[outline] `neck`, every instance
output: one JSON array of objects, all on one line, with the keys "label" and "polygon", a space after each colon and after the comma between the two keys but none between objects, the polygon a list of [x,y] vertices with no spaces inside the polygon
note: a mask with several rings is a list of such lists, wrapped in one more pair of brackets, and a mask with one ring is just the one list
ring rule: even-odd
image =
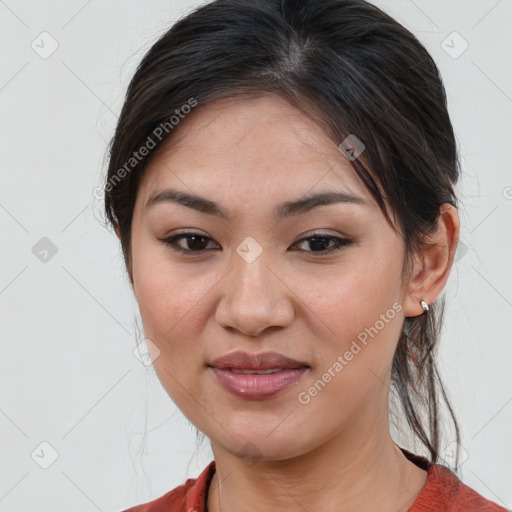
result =
[{"label": "neck", "polygon": [[407,512],[426,482],[427,473],[408,460],[394,443],[387,429],[379,429],[384,435],[376,435],[376,426],[364,429],[354,424],[352,429],[347,429],[313,451],[285,460],[261,460],[251,465],[213,443],[212,448],[216,464],[216,472],[211,482],[207,504],[209,512],[234,512],[279,510],[283,512],[302,510],[318,510],[344,512],[360,512],[364,510],[378,510],[382,512]]}]

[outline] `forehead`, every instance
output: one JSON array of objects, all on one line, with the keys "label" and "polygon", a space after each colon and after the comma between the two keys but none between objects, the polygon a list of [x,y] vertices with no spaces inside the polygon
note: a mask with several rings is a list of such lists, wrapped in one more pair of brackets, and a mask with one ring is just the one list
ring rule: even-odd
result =
[{"label": "forehead", "polygon": [[256,98],[246,99],[223,99],[208,105],[198,107],[181,120],[170,138],[164,141],[149,163],[139,186],[137,203],[145,204],[153,190],[171,186],[179,186],[184,190],[217,197],[224,195],[246,197],[257,195],[263,200],[272,196],[287,198],[303,195],[317,187],[324,190],[330,187],[367,198],[371,203],[371,197],[356,175],[349,162],[319,124],[278,96],[267,95]]}]

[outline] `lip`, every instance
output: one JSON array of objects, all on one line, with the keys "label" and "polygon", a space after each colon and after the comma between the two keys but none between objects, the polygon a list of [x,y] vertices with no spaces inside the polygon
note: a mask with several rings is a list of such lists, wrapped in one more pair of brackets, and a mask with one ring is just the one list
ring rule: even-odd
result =
[{"label": "lip", "polygon": [[216,368],[223,369],[233,368],[251,370],[265,370],[283,368],[294,368],[309,367],[307,363],[295,360],[276,352],[266,352],[254,354],[242,351],[235,351],[220,357],[213,360],[209,365]]},{"label": "lip", "polygon": [[[281,392],[299,380],[310,368],[306,363],[292,359],[276,352],[268,352],[256,354],[251,354],[246,352],[238,351],[223,356],[214,360],[208,365],[216,380],[226,389],[238,397],[255,400],[270,398]],[[253,373],[235,373],[242,371],[264,371],[266,370],[278,370],[272,373],[259,374]]]}]

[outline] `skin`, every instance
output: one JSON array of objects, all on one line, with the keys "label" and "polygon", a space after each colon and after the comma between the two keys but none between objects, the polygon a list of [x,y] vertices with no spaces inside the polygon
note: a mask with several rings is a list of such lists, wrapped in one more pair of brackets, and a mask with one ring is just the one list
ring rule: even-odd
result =
[{"label": "skin", "polygon": [[[150,161],[139,187],[132,224],[132,265],[128,270],[147,337],[159,348],[153,365],[164,388],[186,417],[210,439],[217,469],[207,499],[209,512],[300,510],[400,512],[408,510],[426,482],[427,473],[406,459],[391,439],[388,418],[388,398],[392,358],[405,316],[422,315],[421,299],[430,304],[439,296],[448,278],[460,232],[457,211],[447,203],[441,208],[437,232],[429,240],[435,243],[416,258],[410,281],[401,282],[404,241],[395,233],[339,149],[315,122],[275,95],[248,100],[224,100],[198,108],[181,121],[174,135]],[[308,364],[311,369],[296,383],[273,398],[250,401],[233,395],[218,384],[206,365],[215,358],[238,349],[253,352],[275,351]],[[374,325],[396,303],[402,308],[306,405],[298,401],[298,393],[308,390],[366,328]],[[324,190],[346,191],[363,199],[366,205],[342,203],[318,207],[306,213],[279,220],[273,215],[276,205]],[[230,221],[171,202],[144,207],[152,192],[169,187],[203,196],[223,206],[233,215]],[[318,231],[355,241],[329,253],[302,239]],[[191,257],[174,251],[160,240],[189,231],[207,237],[200,255],[191,239],[182,239],[174,245],[190,251]],[[236,248],[248,236],[255,238],[263,252],[250,264],[236,252]],[[326,250],[334,243],[324,239]]]}]

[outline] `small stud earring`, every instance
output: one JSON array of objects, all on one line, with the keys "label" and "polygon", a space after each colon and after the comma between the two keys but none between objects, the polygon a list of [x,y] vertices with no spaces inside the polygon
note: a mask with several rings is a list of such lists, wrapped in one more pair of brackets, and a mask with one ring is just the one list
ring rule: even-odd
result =
[{"label": "small stud earring", "polygon": [[428,304],[425,301],[421,301],[421,305],[423,309],[423,311],[424,313],[428,312],[430,308]]}]

